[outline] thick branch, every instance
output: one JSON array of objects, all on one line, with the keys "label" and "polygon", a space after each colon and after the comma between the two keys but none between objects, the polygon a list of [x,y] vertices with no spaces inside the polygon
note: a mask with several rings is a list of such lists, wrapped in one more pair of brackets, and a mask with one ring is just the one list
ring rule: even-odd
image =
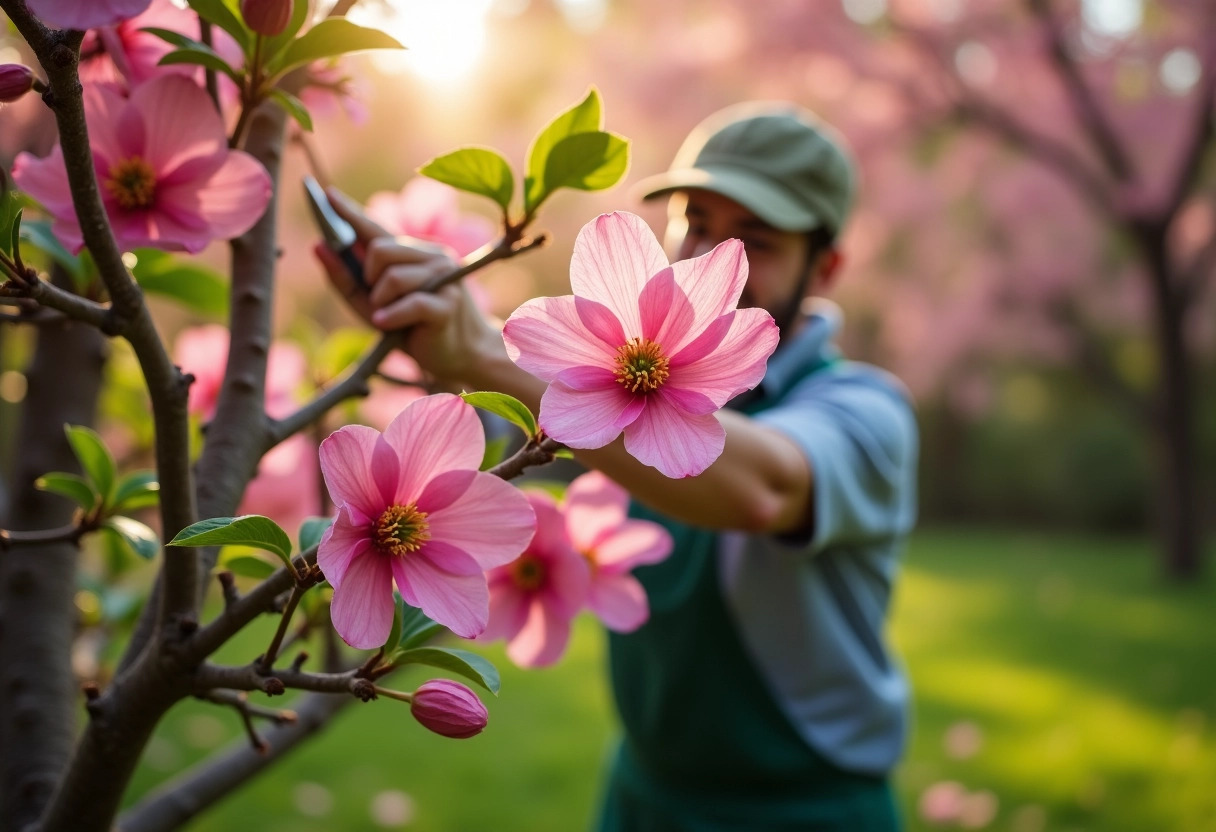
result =
[{"label": "thick branch", "polygon": [[[89,324],[110,335],[116,334],[111,330],[115,322],[108,307],[67,291],[42,280],[34,280],[26,287],[8,287],[0,288],[0,297],[29,298],[43,308],[56,310],[66,317]],[[25,320],[30,320],[30,316],[25,316]]]}]

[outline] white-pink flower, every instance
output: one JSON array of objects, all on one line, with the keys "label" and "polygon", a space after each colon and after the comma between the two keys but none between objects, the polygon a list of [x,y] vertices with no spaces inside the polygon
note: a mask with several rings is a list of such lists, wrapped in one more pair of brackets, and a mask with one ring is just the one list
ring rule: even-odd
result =
[{"label": "white-pink flower", "polygon": [[590,576],[587,562],[573,546],[566,532],[564,519],[553,498],[544,493],[528,492],[527,497],[536,515],[536,535],[519,559],[489,572],[490,602],[490,623],[481,637],[488,640],[502,638],[508,641],[507,654],[520,667],[534,667],[552,664],[564,653],[570,637],[570,622],[583,606],[588,593]]},{"label": "white-pink flower", "polygon": [[339,514],[319,545],[318,565],[335,590],[330,613],[336,630],[348,644],[362,649],[383,646],[391,628],[394,610],[393,581],[406,602],[461,636],[471,638],[484,632],[489,616],[489,595],[485,571],[512,561],[527,545],[535,530],[535,516],[526,496],[505,481],[477,470],[484,453],[484,435],[474,409],[457,396],[441,393],[411,402],[382,433],[366,426],[347,425],[329,436],[319,448],[322,474]]},{"label": "white-pink flower", "polygon": [[486,218],[475,214],[461,214],[456,189],[435,180],[420,176],[409,181],[400,192],[377,191],[367,201],[366,214],[394,235],[403,235],[448,246],[461,258],[493,240],[495,233],[495,225]]},{"label": "white-pink flower", "polygon": [[[108,85],[87,85],[83,95],[96,176],[115,237],[123,250],[145,246],[198,252],[214,239],[228,239],[244,233],[262,216],[271,196],[271,178],[259,162],[243,151],[229,150],[224,124],[206,92],[186,77],[165,74],[135,88],[128,100]],[[24,152],[14,162],[13,175],[20,188],[39,200],[54,218],[53,233],[75,253],[84,245],[72,200],[61,146],[57,146],[42,160]]]},{"label": "white-pink flower", "polygon": [[26,0],[27,7],[33,14],[45,23],[61,28],[83,30],[105,25],[109,25],[136,16],[146,9],[151,0],[71,0]]},{"label": "white-pink flower", "polygon": [[591,568],[591,580],[586,604],[608,628],[617,632],[632,632],[649,618],[648,600],[644,588],[630,573],[634,567],[660,562],[672,552],[673,540],[665,528],[655,522],[627,518],[629,496],[626,490],[597,470],[576,477],[567,490],[564,507],[565,525],[573,547],[584,556]]},{"label": "white-pink flower", "polygon": [[671,478],[698,475],[722,453],[726,434],[714,414],[732,397],[758,384],[778,340],[778,328],[764,309],[735,309],[748,274],[743,244],[732,238],[705,255],[669,265],[660,245],[643,219],[619,211],[596,218],[579,231],[571,264],[572,296],[530,299],[512,314],[503,331],[509,357],[522,368],[550,384],[541,401],[539,424],[549,436],[573,448],[599,448],[623,434],[626,451]]}]

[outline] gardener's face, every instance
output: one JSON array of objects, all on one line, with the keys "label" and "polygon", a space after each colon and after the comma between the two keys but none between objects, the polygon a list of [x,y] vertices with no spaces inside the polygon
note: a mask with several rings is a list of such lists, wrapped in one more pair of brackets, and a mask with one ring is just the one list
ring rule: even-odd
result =
[{"label": "gardener's face", "polygon": [[[739,303],[740,307],[757,307],[765,309],[777,320],[781,320],[793,303],[793,295],[798,292],[805,271],[808,267],[807,256],[808,241],[804,234],[779,230],[761,220],[749,210],[731,199],[709,191],[692,189],[672,195],[669,206],[666,240],[668,251],[678,260],[703,255],[725,240],[736,237],[744,243],[748,261],[749,275]],[[813,275],[807,286],[807,294],[817,292],[820,281]]]}]

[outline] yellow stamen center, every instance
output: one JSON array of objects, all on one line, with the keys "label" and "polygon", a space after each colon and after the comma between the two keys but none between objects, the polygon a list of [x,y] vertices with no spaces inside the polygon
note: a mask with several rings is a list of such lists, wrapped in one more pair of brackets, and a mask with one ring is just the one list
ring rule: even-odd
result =
[{"label": "yellow stamen center", "polygon": [[519,589],[527,591],[533,591],[541,587],[545,582],[547,575],[547,569],[545,563],[535,556],[525,553],[511,564],[511,575],[514,582]]},{"label": "yellow stamen center", "polygon": [[375,545],[384,554],[402,556],[416,551],[430,538],[429,527],[426,521],[427,513],[420,511],[414,504],[406,506],[394,505],[387,508],[373,526],[372,534]]},{"label": "yellow stamen center", "polygon": [[593,575],[598,570],[598,563],[594,550],[585,550],[580,552],[588,564]]},{"label": "yellow stamen center", "polygon": [[150,164],[140,157],[136,156],[117,163],[111,167],[108,178],[104,183],[106,188],[122,208],[130,210],[150,207],[154,202],[156,186],[156,174]]},{"label": "yellow stamen center", "polygon": [[659,388],[669,376],[669,363],[667,357],[663,355],[661,346],[650,339],[634,338],[618,349],[615,361],[617,368],[613,371],[617,381],[633,392],[649,393]]}]

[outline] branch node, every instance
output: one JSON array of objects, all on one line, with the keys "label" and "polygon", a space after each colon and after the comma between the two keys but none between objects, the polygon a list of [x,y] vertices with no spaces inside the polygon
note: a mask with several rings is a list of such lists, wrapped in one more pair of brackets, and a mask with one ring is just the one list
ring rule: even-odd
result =
[{"label": "branch node", "polygon": [[376,686],[370,680],[362,678],[356,678],[351,681],[350,689],[352,694],[363,702],[367,702],[377,699],[377,695]]},{"label": "branch node", "polygon": [[286,692],[286,687],[282,681],[276,677],[268,677],[262,683],[261,690],[269,696],[275,696],[282,695]]}]

